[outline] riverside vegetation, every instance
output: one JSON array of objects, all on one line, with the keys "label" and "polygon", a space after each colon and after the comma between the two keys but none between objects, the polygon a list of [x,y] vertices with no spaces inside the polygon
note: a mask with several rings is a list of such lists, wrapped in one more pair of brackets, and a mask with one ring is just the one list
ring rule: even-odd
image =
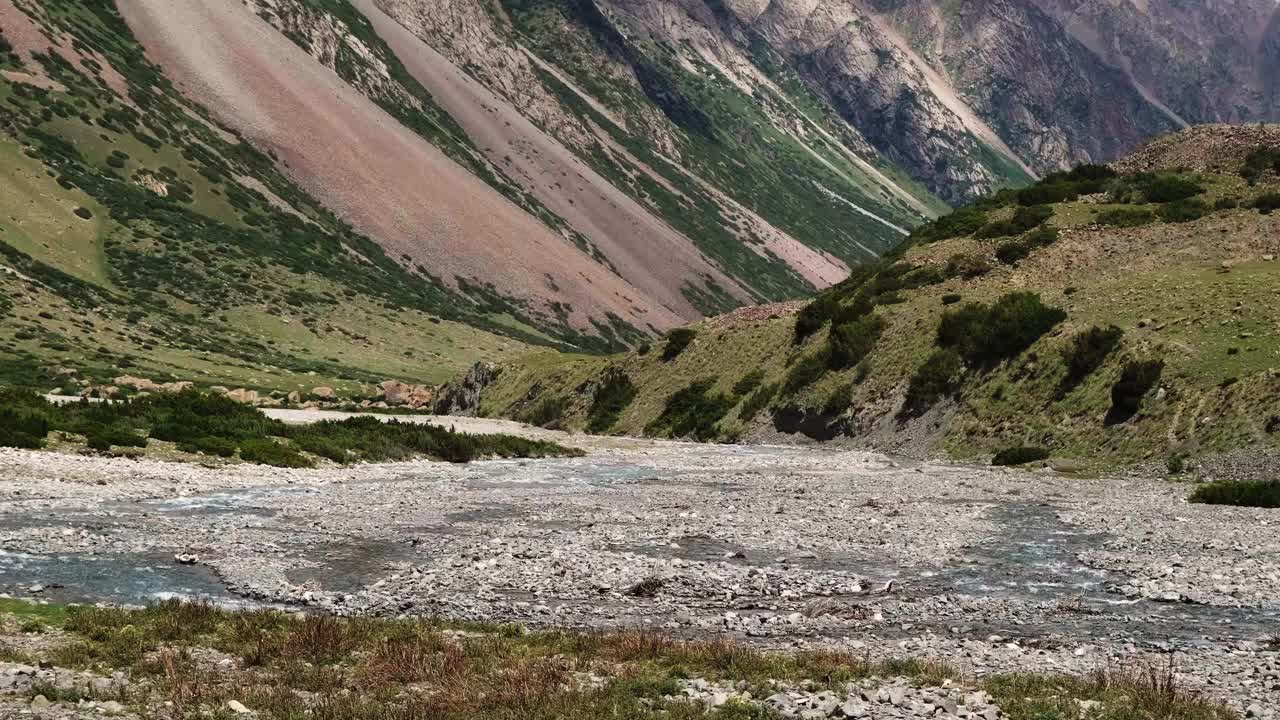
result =
[{"label": "riverside vegetation", "polygon": [[854,697],[876,697],[876,687],[888,686],[894,698],[879,711],[897,714],[901,696],[930,697],[942,707],[969,704],[977,717],[1003,717],[1009,720],[1074,720],[1085,707],[1093,720],[1176,718],[1183,720],[1229,720],[1235,713],[1180,688],[1171,670],[1159,667],[1101,670],[1084,677],[1029,673],[970,678],[944,664],[906,659],[873,662],[852,653],[825,651],[785,654],[762,651],[723,640],[687,642],[644,631],[609,632],[527,631],[519,626],[418,619],[402,620],[294,616],[273,610],[230,612],[207,605],[168,601],[142,610],[29,604],[0,600],[0,667],[45,664],[58,669],[41,673],[56,680],[16,680],[26,698],[149,715],[163,706],[167,715],[229,717],[248,712],[269,720],[303,717],[342,718],[579,718],[769,720],[783,717],[777,706],[790,698],[840,697],[854,687]]},{"label": "riverside vegetation", "polygon": [[320,458],[339,463],[391,461],[425,458],[457,462],[493,457],[561,457],[581,453],[554,443],[502,435],[471,435],[438,426],[358,417],[293,426],[266,417],[261,411],[220,395],[190,391],[169,395],[160,394],[108,403],[53,404],[31,391],[0,389],[0,446],[34,449],[46,447],[51,432],[62,443],[99,452],[131,454],[135,449],[147,447],[150,442],[171,443],[180,454],[210,458],[238,458],[243,461],[280,467],[309,468]]}]

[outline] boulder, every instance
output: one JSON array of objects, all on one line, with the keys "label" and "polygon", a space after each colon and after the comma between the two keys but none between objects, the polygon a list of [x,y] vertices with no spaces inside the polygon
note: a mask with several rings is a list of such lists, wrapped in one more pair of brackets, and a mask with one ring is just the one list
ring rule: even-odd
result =
[{"label": "boulder", "polygon": [[152,392],[160,392],[161,386],[150,379],[125,375],[114,378],[113,383],[118,386],[123,387],[130,388],[137,391]]},{"label": "boulder", "polygon": [[434,398],[435,392],[431,386],[410,384],[395,380],[388,380],[383,382],[378,386],[380,391],[379,397],[389,406],[403,405],[418,408],[429,406]]},{"label": "boulder", "polygon": [[326,401],[331,401],[337,398],[334,388],[327,386],[319,386],[313,388],[311,391],[311,396],[319,400]]},{"label": "boulder", "polygon": [[190,381],[175,381],[177,382],[164,383],[159,387],[162,392],[175,394],[187,391],[194,388],[194,383]]},{"label": "boulder", "polygon": [[227,391],[226,395],[233,400],[246,404],[253,404],[259,402],[259,395],[257,391],[243,388]]},{"label": "boulder", "polygon": [[287,396],[287,401],[291,404],[295,405],[299,404],[303,401],[302,394],[298,391],[291,391]]}]

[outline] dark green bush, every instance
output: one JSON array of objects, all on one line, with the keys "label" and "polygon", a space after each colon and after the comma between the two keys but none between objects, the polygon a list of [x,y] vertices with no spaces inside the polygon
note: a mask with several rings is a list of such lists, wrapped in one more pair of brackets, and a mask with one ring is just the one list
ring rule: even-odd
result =
[{"label": "dark green bush", "polygon": [[1257,480],[1253,481],[1221,481],[1198,485],[1188,497],[1189,502],[1208,504],[1264,508],[1280,508],[1280,480]]},{"label": "dark green bush", "polygon": [[933,243],[942,240],[971,234],[987,223],[986,215],[979,209],[972,207],[965,207],[954,211],[914,230],[911,236],[911,241],[923,244]]},{"label": "dark green bush", "polygon": [[1049,451],[1041,447],[1020,446],[1002,449],[994,455],[991,462],[992,466],[1010,466],[1021,465],[1046,459],[1050,456]]},{"label": "dark green bush", "polygon": [[1019,354],[1059,323],[1066,318],[1066,312],[1044,305],[1037,294],[1019,291],[1005,294],[992,306],[974,303],[944,313],[939,325],[937,343],[942,348],[955,348],[965,362],[974,367],[990,367]]},{"label": "dark green bush", "polygon": [[1214,206],[1214,210],[1224,210],[1239,208],[1239,200],[1234,197],[1222,197],[1215,201]]},{"label": "dark green bush", "polygon": [[45,438],[49,431],[49,423],[45,417],[16,403],[10,405],[4,402],[8,397],[0,397],[0,446],[28,449],[36,449],[43,447]]},{"label": "dark green bush", "polygon": [[784,394],[791,395],[815,382],[823,376],[829,367],[829,348],[823,348],[807,355],[795,362],[784,380],[783,389]]},{"label": "dark green bush", "polygon": [[1112,325],[1104,329],[1094,326],[1075,335],[1070,342],[1064,352],[1064,359],[1067,370],[1060,391],[1065,392],[1073,388],[1100,367],[1119,344],[1123,336],[1123,330]]},{"label": "dark green bush", "polygon": [[839,310],[839,301],[832,295],[823,294],[813,300],[800,310],[796,317],[793,339],[794,343],[799,343],[823,327]]},{"label": "dark green bush", "polygon": [[315,464],[292,447],[286,446],[269,439],[262,438],[246,439],[240,443],[240,455],[243,460],[253,463],[285,468],[313,468]]},{"label": "dark green bush", "polygon": [[1112,405],[1105,420],[1105,424],[1112,425],[1124,422],[1136,415],[1140,408],[1142,399],[1158,382],[1165,364],[1160,360],[1132,361],[1126,364],[1119,379],[1113,386],[1111,392]]},{"label": "dark green bush", "polygon": [[1262,214],[1269,214],[1275,210],[1280,208],[1280,193],[1274,192],[1269,192],[1259,196],[1253,201],[1252,206]]},{"label": "dark green bush", "polygon": [[86,208],[82,207],[78,207],[73,210],[74,214],[84,220],[89,220],[93,218],[93,213]]},{"label": "dark green bush", "polygon": [[756,368],[745,374],[733,387],[733,393],[735,396],[742,397],[755,390],[761,385],[765,377],[764,369]]},{"label": "dark green bush", "polygon": [[1158,175],[1149,177],[1143,176],[1136,184],[1148,202],[1157,203],[1167,203],[1187,199],[1195,196],[1204,192],[1204,187],[1193,179],[1175,175]]},{"label": "dark green bush", "polygon": [[688,328],[677,328],[668,333],[662,355],[663,361],[669,361],[673,360],[681,354],[693,342],[697,334],[695,330]]},{"label": "dark green bush", "polygon": [[1243,177],[1248,181],[1250,185],[1254,184],[1268,171],[1280,174],[1280,149],[1265,146],[1257,148],[1249,153],[1239,173]]},{"label": "dark green bush", "polygon": [[230,439],[211,436],[203,436],[193,441],[179,444],[178,449],[184,452],[195,453],[201,453],[226,458],[234,457],[237,450],[237,444]]},{"label": "dark green bush", "polygon": [[1022,206],[1032,206],[1074,201],[1081,195],[1081,187],[1075,183],[1067,182],[1054,182],[1046,184],[1042,183],[1018,191],[1016,196],[1018,204]]},{"label": "dark green bush", "polygon": [[645,427],[646,434],[677,438],[692,437],[699,441],[713,440],[718,434],[716,425],[735,404],[731,398],[723,393],[710,393],[711,388],[716,384],[716,378],[706,378],[695,382],[669,396],[661,414]]},{"label": "dark green bush", "polygon": [[963,360],[955,349],[947,348],[934,351],[912,376],[909,383],[902,412],[908,416],[922,414],[941,398],[951,394],[956,390],[958,379],[963,370]]},{"label": "dark green bush", "polygon": [[839,415],[848,409],[852,404],[854,387],[852,383],[845,383],[836,387],[826,399],[823,406],[823,414],[830,416]]},{"label": "dark green bush", "polygon": [[942,295],[941,302],[944,305],[950,305],[958,303],[963,299],[961,295],[952,293]]},{"label": "dark green bush", "polygon": [[872,314],[860,319],[833,326],[829,334],[827,358],[829,368],[839,370],[854,366],[860,362],[871,352],[886,326],[885,321],[877,315]]},{"label": "dark green bush", "polygon": [[945,271],[949,277],[960,277],[966,279],[972,279],[989,273],[992,267],[986,258],[979,254],[958,254],[950,257],[946,263]]},{"label": "dark green bush", "polygon": [[556,395],[550,395],[539,398],[537,402],[520,416],[521,421],[531,425],[546,428],[558,428],[564,418],[568,405],[568,400],[564,396]]},{"label": "dark green bush", "polygon": [[587,416],[587,431],[594,433],[605,433],[614,426],[621,415],[632,402],[636,394],[636,387],[624,371],[616,367],[611,367],[606,372],[594,395],[592,405]]},{"label": "dark green bush", "polygon": [[1155,215],[1149,210],[1142,208],[1116,208],[1099,213],[1095,221],[1101,225],[1129,228],[1149,224],[1155,220]]},{"label": "dark green bush", "polygon": [[769,405],[780,389],[779,383],[773,383],[759,388],[746,399],[739,412],[739,418],[746,423],[753,420],[758,413]]},{"label": "dark green bush", "polygon": [[1000,262],[1010,265],[1015,265],[1030,254],[1034,248],[1028,243],[1022,240],[1013,240],[1001,244],[995,251],[995,256]]},{"label": "dark green bush", "polygon": [[1158,214],[1162,221],[1169,223],[1179,223],[1190,222],[1201,218],[1210,212],[1210,208],[1207,203],[1197,198],[1190,198],[1167,203],[1160,207]]},{"label": "dark green bush", "polygon": [[1015,211],[1013,217],[1009,220],[990,223],[979,230],[974,237],[980,238],[992,238],[1019,235],[1039,226],[1053,216],[1053,208],[1047,205],[1019,206]]}]

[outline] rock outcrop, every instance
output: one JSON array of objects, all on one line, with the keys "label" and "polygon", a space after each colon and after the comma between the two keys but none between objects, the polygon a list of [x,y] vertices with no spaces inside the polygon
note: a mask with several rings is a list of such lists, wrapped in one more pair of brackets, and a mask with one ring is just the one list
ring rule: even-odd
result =
[{"label": "rock outcrop", "polygon": [[459,380],[442,387],[434,408],[435,413],[441,415],[472,415],[479,404],[480,397],[483,390],[497,379],[501,371],[500,365],[486,362],[478,362]]}]

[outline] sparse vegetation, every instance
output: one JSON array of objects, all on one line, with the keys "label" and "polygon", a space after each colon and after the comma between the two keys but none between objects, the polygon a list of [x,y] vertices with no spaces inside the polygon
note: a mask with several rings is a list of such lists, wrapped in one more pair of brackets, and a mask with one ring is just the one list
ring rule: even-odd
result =
[{"label": "sparse vegetation", "polygon": [[1240,171],[1240,176],[1246,179],[1250,185],[1254,184],[1268,172],[1280,174],[1280,150],[1270,147],[1259,147],[1249,153]]},{"label": "sparse vegetation", "polygon": [[1100,213],[1097,217],[1097,224],[1125,228],[1137,227],[1149,224],[1155,221],[1156,217],[1150,210],[1143,208],[1124,207],[1111,209]]},{"label": "sparse vegetation", "polygon": [[793,364],[784,381],[782,392],[787,395],[792,395],[815,382],[824,375],[830,365],[829,354],[829,349],[825,348],[812,352],[800,358]]},{"label": "sparse vegetation", "polygon": [[833,326],[829,334],[827,357],[828,367],[834,370],[842,370],[858,364],[871,352],[886,326],[885,322],[879,315],[871,314],[859,319]]},{"label": "sparse vegetation", "polygon": [[1060,387],[1060,394],[1066,393],[1077,386],[1088,376],[1102,366],[1106,359],[1118,346],[1123,336],[1123,330],[1113,325],[1103,329],[1095,326],[1074,335],[1064,352],[1064,359],[1067,371]]},{"label": "sparse vegetation", "polygon": [[1253,200],[1252,207],[1256,209],[1262,214],[1269,214],[1277,209],[1280,209],[1280,192],[1269,192],[1260,195]]},{"label": "sparse vegetation", "polygon": [[1047,205],[1034,205],[1030,206],[1018,206],[1010,220],[991,223],[985,226],[975,233],[975,237],[982,238],[992,238],[1019,235],[1035,228],[1041,225],[1053,216],[1053,208]]},{"label": "sparse vegetation", "polygon": [[749,422],[755,418],[759,412],[767,407],[780,390],[779,384],[773,383],[759,388],[746,399],[739,412],[740,419],[744,422]]}]

